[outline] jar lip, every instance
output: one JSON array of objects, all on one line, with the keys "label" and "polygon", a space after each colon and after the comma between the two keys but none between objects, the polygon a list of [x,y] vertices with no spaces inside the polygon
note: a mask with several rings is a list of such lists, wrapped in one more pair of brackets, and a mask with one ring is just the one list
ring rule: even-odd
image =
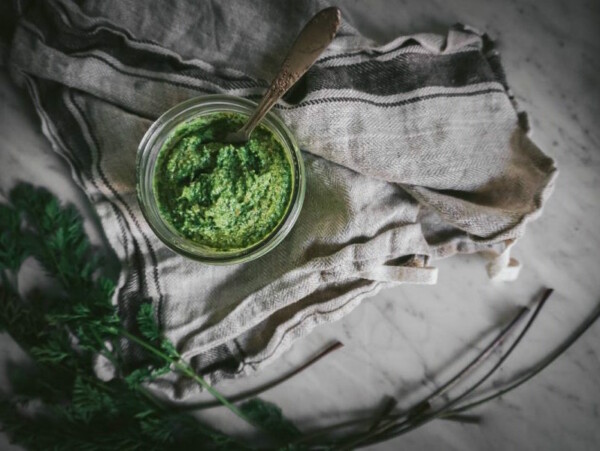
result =
[{"label": "jar lip", "polygon": [[198,244],[176,232],[159,213],[153,186],[154,172],[158,155],[165,140],[177,126],[196,117],[222,112],[229,113],[249,114],[258,106],[255,102],[241,97],[219,94],[213,94],[193,98],[180,103],[163,113],[148,129],[139,144],[136,161],[136,188],[139,205],[146,221],[159,239],[176,253],[195,260],[214,265],[224,265],[244,262],[256,259],[275,248],[287,235],[297,220],[303,203],[306,186],[306,179],[303,159],[293,134],[278,116],[270,111],[260,123],[265,126],[277,137],[290,161],[293,177],[292,190],[289,203],[283,216],[276,227],[262,240],[246,248],[229,251],[218,251]]}]

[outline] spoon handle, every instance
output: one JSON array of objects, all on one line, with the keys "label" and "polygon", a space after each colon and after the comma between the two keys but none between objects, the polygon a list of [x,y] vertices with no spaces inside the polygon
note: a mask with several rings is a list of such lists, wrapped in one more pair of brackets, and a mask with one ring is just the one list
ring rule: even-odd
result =
[{"label": "spoon handle", "polygon": [[288,53],[279,71],[254,112],[239,132],[244,134],[247,139],[255,127],[273,106],[298,80],[313,64],[326,47],[331,43],[340,25],[341,15],[340,10],[335,7],[329,7],[320,11],[307,23],[298,36]]}]

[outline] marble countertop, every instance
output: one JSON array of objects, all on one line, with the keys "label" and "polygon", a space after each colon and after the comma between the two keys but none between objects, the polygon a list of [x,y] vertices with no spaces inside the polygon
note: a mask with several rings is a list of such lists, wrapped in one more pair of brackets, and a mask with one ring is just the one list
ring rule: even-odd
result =
[{"label": "marble countertop", "polygon": [[[298,365],[333,340],[341,340],[345,346],[296,377],[264,394],[264,398],[275,402],[304,429],[343,419],[377,408],[384,395],[396,396],[402,405],[415,395],[428,393],[452,374],[451,369],[475,352],[480,344],[474,339],[499,328],[519,305],[528,304],[544,285],[557,290],[523,342],[495,378],[504,381],[543,357],[571,333],[600,303],[600,132],[596,122],[600,116],[600,62],[596,56],[600,50],[600,2],[594,1],[527,0],[480,2],[473,0],[429,1],[339,0],[344,17],[366,35],[385,43],[398,35],[424,31],[441,32],[458,21],[488,32],[498,43],[509,82],[521,106],[529,113],[535,142],[556,161],[560,172],[555,190],[541,218],[529,226],[528,232],[512,252],[524,265],[517,282],[494,284],[487,279],[482,258],[467,255],[440,262],[437,286],[405,286],[386,290],[367,300],[343,320],[318,329],[297,343],[282,359],[259,375],[218,385],[224,393],[233,393],[266,381]],[[414,449],[501,450],[587,450],[600,448],[600,322],[545,371],[515,391],[478,409],[484,421],[478,425],[436,420],[401,438],[370,448],[376,450]],[[3,194],[19,179],[47,186],[65,200],[75,203],[89,219],[93,217],[84,195],[73,185],[67,165],[55,155],[41,132],[40,123],[25,93],[14,87],[4,70],[0,76],[0,189]],[[237,426],[221,408],[202,414],[221,425]],[[20,354],[5,336],[0,344],[0,360]],[[102,236],[93,219],[85,223],[95,242],[102,243]],[[0,366],[0,384],[6,381],[5,365]],[[0,436],[0,449],[10,449],[5,437]]]}]

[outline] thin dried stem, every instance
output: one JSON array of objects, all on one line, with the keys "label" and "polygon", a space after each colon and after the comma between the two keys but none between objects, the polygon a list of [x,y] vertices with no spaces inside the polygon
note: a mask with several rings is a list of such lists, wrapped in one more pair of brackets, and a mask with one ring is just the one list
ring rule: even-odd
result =
[{"label": "thin dried stem", "polygon": [[501,357],[497,363],[480,379],[464,393],[435,411],[413,420],[412,422],[405,420],[385,428],[388,430],[379,430],[380,437],[372,437],[368,440],[360,440],[360,445],[363,446],[369,445],[393,438],[404,434],[426,423],[442,416],[454,406],[463,400],[492,376],[495,372],[511,354],[530,328],[553,291],[552,289],[546,289],[543,293],[534,311],[526,325],[506,352]]},{"label": "thin dried stem", "polygon": [[501,396],[525,383],[543,370],[561,355],[584,333],[600,318],[600,306],[599,304],[589,317],[560,345],[549,355],[529,371],[509,384],[505,387],[497,391],[492,394],[468,403],[451,410],[448,414],[454,415],[464,411],[469,410]]},{"label": "thin dried stem", "polygon": [[[252,389],[228,397],[228,400],[233,403],[236,403],[255,396],[268,390],[271,389],[295,376],[319,361],[331,353],[345,346],[341,342],[337,341],[303,364],[290,372],[274,380]],[[220,401],[214,400],[213,401],[209,401],[181,407],[179,409],[186,411],[198,411],[221,406],[222,404]]]}]

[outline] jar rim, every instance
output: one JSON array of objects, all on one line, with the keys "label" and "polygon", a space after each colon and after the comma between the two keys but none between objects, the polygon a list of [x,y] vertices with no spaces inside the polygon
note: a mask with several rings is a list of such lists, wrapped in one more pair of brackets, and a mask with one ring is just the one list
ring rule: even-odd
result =
[{"label": "jar rim", "polygon": [[229,95],[215,94],[196,97],[180,103],[165,112],[149,127],[138,146],[136,162],[136,190],[139,204],[146,221],[157,237],[175,252],[188,258],[214,265],[225,265],[246,262],[260,257],[275,248],[287,235],[293,227],[299,215],[304,200],[306,185],[304,162],[295,138],[289,129],[277,115],[270,111],[260,123],[278,138],[290,163],[292,173],[292,186],[289,203],[284,214],[275,228],[263,239],[245,248],[228,251],[221,251],[199,244],[177,232],[164,218],[159,212],[157,199],[154,190],[154,177],[157,159],[164,142],[179,125],[195,118],[217,113],[236,113],[249,116],[258,104],[247,99]]}]

